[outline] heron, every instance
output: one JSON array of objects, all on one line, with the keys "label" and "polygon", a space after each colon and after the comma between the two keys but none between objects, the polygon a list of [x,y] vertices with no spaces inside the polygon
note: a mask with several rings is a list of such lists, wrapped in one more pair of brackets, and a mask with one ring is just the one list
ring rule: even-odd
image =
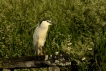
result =
[{"label": "heron", "polygon": [[34,31],[33,38],[33,42],[35,53],[35,54],[39,55],[43,55],[42,47],[43,47],[45,43],[48,30],[49,26],[54,24],[51,20],[47,19],[45,19],[43,20],[39,23]]}]

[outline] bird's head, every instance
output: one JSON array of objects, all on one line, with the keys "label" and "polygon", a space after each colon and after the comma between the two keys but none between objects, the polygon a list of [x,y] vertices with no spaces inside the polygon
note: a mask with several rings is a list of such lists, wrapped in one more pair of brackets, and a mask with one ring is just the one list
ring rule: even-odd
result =
[{"label": "bird's head", "polygon": [[51,20],[47,19],[43,20],[42,20],[40,24],[40,26],[44,26],[47,27],[45,26],[49,27],[47,26],[52,25],[54,24]]}]

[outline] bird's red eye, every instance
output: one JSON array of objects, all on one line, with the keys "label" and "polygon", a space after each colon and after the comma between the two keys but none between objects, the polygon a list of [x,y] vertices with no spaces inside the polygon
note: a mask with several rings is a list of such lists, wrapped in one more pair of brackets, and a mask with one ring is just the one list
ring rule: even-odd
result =
[{"label": "bird's red eye", "polygon": [[46,21],[49,22],[49,20]]},{"label": "bird's red eye", "polygon": [[46,21],[50,23],[50,20],[48,20]]}]

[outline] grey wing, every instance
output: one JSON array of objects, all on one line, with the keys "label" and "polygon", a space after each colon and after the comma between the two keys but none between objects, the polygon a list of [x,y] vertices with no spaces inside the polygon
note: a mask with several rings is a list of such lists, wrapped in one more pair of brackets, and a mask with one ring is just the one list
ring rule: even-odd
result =
[{"label": "grey wing", "polygon": [[33,43],[34,49],[36,54],[38,54],[38,43],[39,37],[37,33],[37,30],[39,29],[36,28],[33,35]]},{"label": "grey wing", "polygon": [[38,42],[39,36],[38,32],[39,34],[39,28],[38,27],[34,30],[33,39],[33,45],[36,45]]}]

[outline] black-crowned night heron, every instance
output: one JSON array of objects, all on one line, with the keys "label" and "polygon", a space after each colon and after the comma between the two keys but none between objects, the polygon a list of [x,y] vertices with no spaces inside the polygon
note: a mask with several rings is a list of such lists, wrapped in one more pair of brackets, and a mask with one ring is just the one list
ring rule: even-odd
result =
[{"label": "black-crowned night heron", "polygon": [[49,25],[52,25],[54,23],[47,19],[43,20],[40,22],[40,25],[39,23],[35,30],[33,36],[33,43],[35,51],[35,54],[39,55],[43,55],[42,48],[43,47],[46,40],[46,37]]}]

